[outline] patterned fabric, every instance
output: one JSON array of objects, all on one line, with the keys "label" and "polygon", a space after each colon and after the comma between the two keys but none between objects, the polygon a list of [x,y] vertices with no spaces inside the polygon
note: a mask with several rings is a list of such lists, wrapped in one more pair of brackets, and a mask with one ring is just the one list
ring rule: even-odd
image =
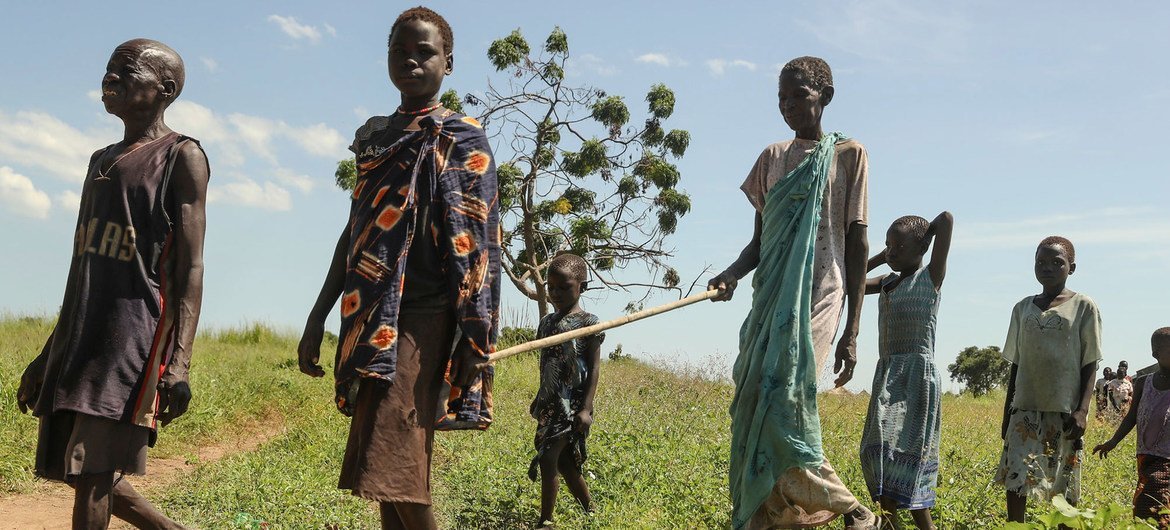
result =
[{"label": "patterned fabric", "polygon": [[937,315],[941,295],[934,285],[928,269],[922,268],[901,281],[891,290],[887,287],[898,275],[892,274],[885,278],[879,300],[879,358],[873,382],[867,418],[861,441],[861,466],[870,494],[875,500],[881,496],[895,500],[901,510],[928,508],[934,506],[939,464],[940,401],[941,379],[933,361]]},{"label": "patterned fabric", "polygon": [[769,190],[763,209],[759,265],[753,276],[752,308],[740,331],[740,350],[732,369],[736,390],[731,407],[732,435],[729,482],[733,504],[732,522],[735,529],[742,529],[772,491],[778,479],[791,467],[817,468],[824,462],[816,398],[817,372],[810,319],[814,247],[824,188],[837,143],[845,140],[839,132],[824,136],[814,151],[796,169]]},{"label": "patterned fabric", "polygon": [[183,143],[196,141],[173,131],[115,158],[106,147],[92,160],[83,185],[72,257],[58,323],[51,338],[43,387],[34,410],[42,418],[59,411],[71,411],[154,429],[158,402],[157,385],[174,350],[173,312],[166,305],[172,297],[167,282],[171,277],[174,201],[170,189],[170,174]]},{"label": "patterned fabric", "polygon": [[[485,133],[476,120],[445,109],[440,117],[423,117],[418,131],[392,131],[386,117],[373,117],[356,133],[355,146],[358,179],[352,196],[348,265],[341,305],[342,322],[335,369],[337,407],[349,415],[357,386],[352,384],[357,377],[379,378],[393,383],[397,360],[398,318],[403,287],[410,279],[404,273],[416,226],[420,180],[432,186],[431,220],[442,225],[441,252],[461,336],[457,349],[467,349],[484,359],[493,350],[498,326],[500,242],[495,165]],[[470,387],[452,389],[450,403],[436,421],[439,429],[487,428],[491,420],[490,388],[492,373],[489,367]]]},{"label": "patterned fabric", "polygon": [[1005,486],[1006,490],[1042,502],[1049,502],[1055,495],[1062,494],[1072,503],[1079,503],[1082,454],[1079,441],[1068,439],[1063,426],[1067,413],[1021,410],[1012,410],[1000,463],[995,478],[996,482]]},{"label": "patterned fabric", "polygon": [[1133,395],[1133,383],[1127,378],[1118,378],[1110,382],[1107,386],[1107,390],[1110,402],[1111,414],[1115,417],[1115,421],[1119,421],[1125,417],[1129,410]]},{"label": "patterned fabric", "polygon": [[1145,381],[1139,384],[1143,384],[1143,395],[1137,411],[1137,453],[1152,455],[1164,458],[1170,458],[1170,390],[1158,390],[1153,383],[1155,375],[1144,376]]},{"label": "patterned fabric", "polygon": [[1134,496],[1134,517],[1144,520],[1154,518],[1162,529],[1170,527],[1170,514],[1159,513],[1170,508],[1170,460],[1162,457],[1146,454],[1137,454],[1137,465],[1138,483]]},{"label": "patterned fabric", "polygon": [[849,491],[828,461],[824,461],[819,468],[808,468],[798,467],[790,468],[779,477],[771,492],[746,525],[746,530],[773,530],[777,528],[808,528],[826,525],[842,514],[850,512],[858,508],[860,504],[854,495]]},{"label": "patterned fabric", "polygon": [[[585,386],[589,377],[587,359],[589,353],[589,342],[594,338],[604,342],[605,334],[599,333],[542,349],[540,360],[540,387],[530,407],[530,413],[538,422],[534,443],[537,453],[530,464],[529,476],[533,481],[538,478],[539,461],[549,447],[557,440],[568,436],[567,448],[571,453],[576,467],[579,471],[587,456],[584,435],[573,429],[573,417],[581,411],[586,390]],[[538,339],[592,326],[600,321],[594,314],[580,311],[561,316],[556,313],[544,316],[538,327]]]},{"label": "patterned fabric", "polygon": [[[866,150],[862,144],[852,139],[844,139],[835,145],[823,191],[814,249],[810,321],[812,326],[814,350],[816,356],[818,373],[823,382],[831,372],[827,367],[845,300],[844,286],[846,237],[849,226],[855,223],[866,225],[868,217],[867,197],[868,175],[868,163]],[[757,212],[764,212],[767,195],[771,188],[789,175],[815,151],[818,145],[818,141],[797,138],[768,145],[760,155],[740,187]]]}]

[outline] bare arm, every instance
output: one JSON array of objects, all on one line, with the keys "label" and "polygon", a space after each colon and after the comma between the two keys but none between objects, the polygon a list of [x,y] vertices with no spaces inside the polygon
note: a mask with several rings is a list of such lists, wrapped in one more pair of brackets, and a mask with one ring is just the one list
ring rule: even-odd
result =
[{"label": "bare arm", "polygon": [[186,412],[191,397],[188,380],[193,344],[201,311],[204,267],[203,254],[206,220],[205,211],[207,188],[210,172],[207,160],[202,150],[193,142],[186,142],[181,146],[172,171],[172,186],[176,212],[173,243],[174,253],[169,301],[165,318],[170,318],[174,326],[175,347],[160,384],[159,421],[163,426]]},{"label": "bare arm", "polygon": [[846,308],[847,313],[844,331],[837,345],[834,372],[840,374],[835,383],[838,388],[851,380],[856,362],[856,338],[859,330],[861,310],[866,288],[865,268],[867,264],[868,247],[867,234],[867,226],[855,221],[849,227],[846,234],[845,257],[845,292],[847,301]]},{"label": "bare arm", "polygon": [[1016,381],[1016,377],[1019,366],[1012,362],[1008,383],[1007,394],[1005,398],[1003,418],[1001,426],[1001,439],[1006,439],[1006,435],[1012,408],[1012,403],[1014,400]]},{"label": "bare arm", "polygon": [[324,370],[319,366],[320,348],[324,332],[324,323],[344,288],[345,277],[350,239],[350,228],[347,222],[336,244],[329,268],[317,299],[308,317],[298,348],[298,360],[300,371],[314,377],[324,377]]},{"label": "bare arm", "polygon": [[950,246],[953,226],[953,215],[944,210],[932,221],[928,230],[928,235],[933,237],[933,246],[931,260],[928,267],[931,278],[936,288],[940,288],[945,277],[946,269],[946,264]]},{"label": "bare arm", "polygon": [[[880,293],[881,287],[881,281],[886,276],[879,276],[866,279],[865,286],[865,294],[867,295]],[[886,250],[884,249],[869,259],[867,265],[867,273],[878,267],[886,263]]]},{"label": "bare arm", "polygon": [[754,226],[752,239],[744,248],[737,259],[726,269],[718,275],[710,280],[708,284],[708,290],[715,289],[722,291],[719,295],[713,297],[711,301],[724,301],[731,300],[739,280],[758,266],[760,258],[760,249],[762,226],[762,215],[757,210],[754,220]]},{"label": "bare arm", "polygon": [[588,352],[585,359],[588,372],[583,399],[582,409],[574,421],[579,431],[587,433],[592,422],[594,403],[599,377],[601,337],[593,336],[587,339]]},{"label": "bare arm", "polygon": [[1093,383],[1095,382],[1098,363],[1094,362],[1081,367],[1080,382],[1081,395],[1078,407],[1069,417],[1066,421],[1065,429],[1069,431],[1068,439],[1078,439],[1082,437],[1086,429],[1088,412],[1091,404],[1094,390]]},{"label": "bare arm", "polygon": [[1109,452],[1113,450],[1133,429],[1137,423],[1136,419],[1140,401],[1142,397],[1144,387],[1145,377],[1153,377],[1153,374],[1140,377],[1134,380],[1134,393],[1133,400],[1129,409],[1111,438],[1093,449],[1093,453],[1098,455],[1102,458],[1107,457]]}]

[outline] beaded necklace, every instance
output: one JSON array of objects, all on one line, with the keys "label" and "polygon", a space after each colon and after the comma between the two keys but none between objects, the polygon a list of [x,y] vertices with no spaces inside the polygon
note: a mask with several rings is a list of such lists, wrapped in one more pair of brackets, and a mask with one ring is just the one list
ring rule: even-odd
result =
[{"label": "beaded necklace", "polygon": [[395,113],[410,116],[419,116],[427,114],[441,107],[443,105],[440,103],[433,106],[413,111],[408,111],[404,110],[399,106]]}]

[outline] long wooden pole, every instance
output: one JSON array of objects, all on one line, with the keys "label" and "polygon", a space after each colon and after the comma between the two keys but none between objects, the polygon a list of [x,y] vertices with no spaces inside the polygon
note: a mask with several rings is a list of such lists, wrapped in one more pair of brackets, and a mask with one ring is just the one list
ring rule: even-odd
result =
[{"label": "long wooden pole", "polygon": [[662,305],[582,328],[516,345],[489,355],[489,362],[494,362],[517,354],[560,344],[578,338],[591,335],[614,328],[639,320],[654,316],[712,298],[718,294],[718,290],[711,290],[691,296]]}]

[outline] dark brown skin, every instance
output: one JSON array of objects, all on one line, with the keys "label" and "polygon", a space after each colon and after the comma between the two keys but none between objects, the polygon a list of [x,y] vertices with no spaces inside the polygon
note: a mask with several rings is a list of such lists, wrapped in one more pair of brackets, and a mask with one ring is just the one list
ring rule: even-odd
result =
[{"label": "dark brown skin", "polygon": [[[159,424],[164,427],[187,411],[191,397],[188,376],[194,339],[201,308],[203,285],[203,249],[206,224],[205,207],[209,168],[202,150],[189,142],[182,145],[172,172],[172,187],[176,208],[173,241],[173,260],[166,282],[169,286],[167,312],[175,324],[176,348],[159,384]],[[119,45],[111,56],[101,83],[105,109],[124,122],[124,139],[111,148],[109,160],[172,132],[164,120],[165,109],[176,99],[180,87],[174,79],[161,79],[142,58],[143,51],[155,49],[152,41],[137,39]],[[108,526],[111,514],[142,528],[183,528],[179,524],[160,513],[125,480],[114,481],[114,473],[81,474],[72,486],[75,490],[73,527],[103,529]],[[52,333],[40,356],[31,363],[22,378],[18,393],[18,403],[23,413],[37,400],[44,377],[44,366],[52,339]],[[91,163],[99,159],[99,150],[91,159]]]},{"label": "dark brown skin", "polygon": [[[889,285],[889,290],[896,289],[904,277],[919,270],[923,259],[933,240],[933,250],[928,270],[935,287],[940,289],[945,278],[947,260],[953,227],[953,216],[945,210],[931,222],[924,242],[916,241],[903,226],[892,225],[887,231],[885,248],[869,260],[867,269],[871,271],[883,264],[888,264],[890,268],[899,273],[897,279]],[[878,500],[883,512],[883,517],[889,517],[891,527],[901,530],[901,525],[896,514],[898,507],[897,500],[881,495]],[[910,511],[916,527],[920,530],[929,530],[935,528],[929,509],[916,509]],[[866,294],[878,294],[881,290],[882,276],[867,279],[866,286]]]},{"label": "dark brown skin", "polygon": [[1134,389],[1134,394],[1129,410],[1111,438],[1093,449],[1093,453],[1103,459],[1137,426],[1137,415],[1144,390],[1145,382],[1147,377],[1153,377],[1153,386],[1160,391],[1170,390],[1170,340],[1159,340],[1156,335],[1151,342],[1152,355],[1158,363],[1158,371],[1152,374],[1141,376],[1133,381]]},{"label": "dark brown skin", "polygon": [[[846,324],[835,350],[834,373],[840,374],[835,381],[835,386],[842,386],[852,379],[856,360],[856,338],[859,330],[861,309],[865,290],[865,270],[868,248],[866,224],[852,223],[846,230],[845,266]],[[820,140],[823,135],[821,120],[825,108],[832,100],[836,89],[830,85],[817,90],[799,74],[786,72],[780,76],[779,97],[779,109],[786,123],[795,133],[797,139]],[[708,289],[718,289],[720,294],[712,298],[713,302],[731,300],[739,280],[759,265],[762,218],[760,213],[756,212],[752,238],[735,262],[708,282]]]},{"label": "dark brown skin", "polygon": [[[564,476],[567,487],[586,512],[592,511],[592,501],[586,482],[573,463],[571,454],[565,451],[567,440],[561,439],[545,453],[540,462],[541,480],[541,519],[536,526],[546,529],[545,522],[552,522],[559,485],[558,476]],[[582,311],[578,301],[588,283],[551,269],[547,276],[547,288],[550,301],[556,310],[556,318],[563,318],[569,314]],[[587,339],[588,355],[585,360],[588,372],[582,408],[573,418],[574,429],[587,436],[593,421],[593,406],[596,393],[600,363],[600,338],[595,336]]]},{"label": "dark brown skin", "polygon": [[[387,60],[390,80],[400,93],[400,108],[404,111],[415,111],[437,105],[443,79],[453,71],[453,54],[443,54],[444,44],[441,32],[433,23],[419,20],[410,20],[400,24],[390,38]],[[338,239],[330,265],[317,299],[309,315],[297,349],[300,371],[313,377],[321,377],[326,374],[320,365],[320,352],[324,331],[324,322],[343,291],[350,243],[350,228],[348,223]],[[383,529],[422,529],[429,530],[437,528],[431,506],[412,503],[383,503],[379,504]],[[453,351],[451,371],[453,384],[460,386],[470,384],[487,365],[462,339]],[[394,115],[390,126],[405,131],[418,130],[418,122],[425,116]]]},{"label": "dark brown skin", "polygon": [[[1070,260],[1066,249],[1059,245],[1045,245],[1037,248],[1034,267],[1036,277],[1043,288],[1041,293],[1033,297],[1032,302],[1042,310],[1054,308],[1068,301],[1076,293],[1066,288],[1067,278],[1076,271],[1076,264]],[[1094,362],[1082,367],[1080,374],[1080,387],[1081,398],[1077,409],[1066,418],[1064,428],[1068,432],[1066,438],[1076,440],[1082,438],[1086,428],[1088,412],[1092,398],[1098,363]],[[1024,522],[1026,514],[1026,497],[1007,491],[1007,501],[1008,521]],[[1001,438],[1005,439],[1012,409],[1011,405],[1014,398],[1018,365],[1012,364],[1001,429]]]}]

